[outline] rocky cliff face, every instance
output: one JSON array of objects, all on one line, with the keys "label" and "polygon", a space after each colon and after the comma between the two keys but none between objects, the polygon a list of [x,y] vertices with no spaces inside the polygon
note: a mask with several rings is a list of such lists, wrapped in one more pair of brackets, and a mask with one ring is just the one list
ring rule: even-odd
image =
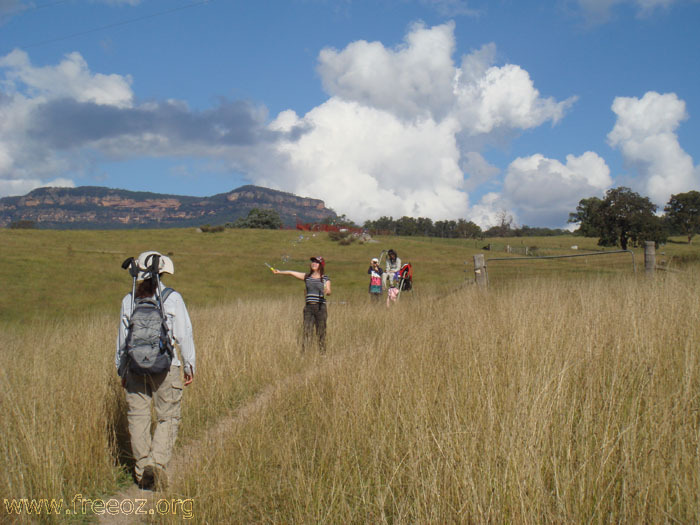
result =
[{"label": "rocky cliff face", "polygon": [[41,188],[21,197],[9,197],[0,199],[0,228],[17,221],[33,221],[41,228],[74,228],[91,229],[181,227],[206,224],[224,224],[246,216],[252,208],[275,209],[287,226],[294,226],[296,222],[318,222],[329,216],[335,216],[333,210],[326,208],[322,200],[300,197],[292,194],[255,186],[244,186],[231,192],[203,198],[128,191],[98,187],[58,188]]}]

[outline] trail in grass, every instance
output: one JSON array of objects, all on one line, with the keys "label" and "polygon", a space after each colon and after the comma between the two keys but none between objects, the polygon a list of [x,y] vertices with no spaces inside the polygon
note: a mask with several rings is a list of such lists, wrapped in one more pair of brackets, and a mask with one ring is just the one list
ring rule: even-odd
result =
[{"label": "trail in grass", "polygon": [[[308,367],[298,373],[288,376],[268,385],[256,394],[246,403],[240,406],[231,414],[220,420],[199,438],[175,450],[168,469],[169,480],[175,480],[193,462],[201,450],[212,449],[221,443],[236,426],[244,424],[248,419],[268,406],[278,393],[299,386],[312,379],[324,374],[341,365],[345,357],[346,353],[337,355],[313,356]],[[148,518],[158,514],[157,504],[160,499],[170,498],[166,492],[142,490],[135,484],[108,498],[117,500],[119,509],[135,509],[131,512],[105,513],[99,516],[99,524],[129,524],[137,522],[145,522]],[[137,515],[136,509],[142,506]]]}]

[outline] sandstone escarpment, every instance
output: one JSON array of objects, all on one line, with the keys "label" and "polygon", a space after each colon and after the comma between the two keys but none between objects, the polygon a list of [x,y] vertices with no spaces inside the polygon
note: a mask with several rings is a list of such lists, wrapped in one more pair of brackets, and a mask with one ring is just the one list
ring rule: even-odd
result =
[{"label": "sandstone escarpment", "polygon": [[335,212],[325,207],[324,201],[255,186],[244,186],[228,193],[205,197],[178,196],[95,187],[61,188],[41,188],[21,197],[9,197],[0,199],[0,228],[17,221],[32,221],[42,228],[87,228],[91,229],[181,227],[205,224],[224,224],[246,216],[252,208],[276,209],[286,226],[294,226],[296,222],[318,222],[329,216],[335,216]]}]

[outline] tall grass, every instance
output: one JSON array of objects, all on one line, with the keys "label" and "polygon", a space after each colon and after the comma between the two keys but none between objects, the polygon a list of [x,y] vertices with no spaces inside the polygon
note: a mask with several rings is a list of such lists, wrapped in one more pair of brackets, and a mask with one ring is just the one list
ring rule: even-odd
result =
[{"label": "tall grass", "polygon": [[[194,384],[186,389],[169,496],[194,498],[195,522],[503,522],[699,522],[700,366],[696,345],[700,338],[700,286],[690,274],[665,274],[652,279],[631,276],[533,279],[503,282],[486,292],[469,285],[447,294],[447,286],[408,293],[391,309],[369,303],[365,293],[336,296],[336,282],[329,310],[328,354],[300,353],[302,293],[292,280],[274,282],[295,292],[293,297],[248,294],[248,298],[189,302],[198,353],[198,369]],[[117,315],[101,307],[91,314],[3,324],[0,348],[0,491],[3,498],[73,498],[76,494],[108,496],[128,481],[130,462],[123,393],[112,365]],[[413,243],[420,262],[432,260]],[[337,253],[338,264],[352,264]],[[64,516],[43,516],[59,522]]]},{"label": "tall grass", "polygon": [[473,289],[441,300],[407,301],[389,312],[360,308],[332,312],[330,355],[294,381],[287,381],[263,406],[232,422],[227,432],[194,454],[173,487],[173,494],[195,498],[198,521],[275,522],[548,522],[696,522],[700,517],[698,502],[698,398],[700,371],[695,343],[698,339],[698,286],[672,278],[652,282],[638,281],[520,284],[484,295]]},{"label": "tall grass", "polygon": [[[62,498],[67,503],[77,494],[104,495],[129,482],[132,462],[125,416],[126,407],[123,392],[114,369],[115,317],[98,315],[70,321],[37,321],[4,330],[0,360],[0,383],[4,386],[0,401],[0,495],[4,498]],[[191,310],[198,348],[198,370],[194,386],[187,389],[179,442],[185,443],[207,431],[218,420],[268,384],[299,370],[296,339],[292,331],[278,332],[281,318],[292,324],[291,300],[269,305],[258,300]],[[4,507],[0,507],[0,522],[5,512]]]},{"label": "tall grass", "polygon": [[[0,467],[0,493],[3,498],[50,498],[79,493],[101,493],[115,488],[120,472],[114,468],[114,450],[111,435],[113,417],[123,408],[116,395],[104,342],[105,335],[112,332],[113,323],[104,318],[86,317],[74,323],[40,321],[29,327],[3,330],[0,357],[0,383],[2,387],[0,398]],[[3,506],[0,510],[0,520],[5,511]]]}]

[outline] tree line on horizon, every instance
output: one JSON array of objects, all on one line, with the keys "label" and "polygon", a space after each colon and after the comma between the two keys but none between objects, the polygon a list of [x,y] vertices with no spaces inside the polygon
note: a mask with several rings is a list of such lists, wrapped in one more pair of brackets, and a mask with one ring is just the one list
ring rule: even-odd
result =
[{"label": "tree line on horizon", "polygon": [[693,238],[700,230],[700,192],[693,190],[672,195],[665,206],[663,215],[657,215],[657,206],[651,202],[649,198],[641,195],[626,187],[608,189],[604,198],[592,197],[582,199],[577,206],[576,211],[570,214],[568,222],[579,226],[573,234],[588,237],[599,237],[599,246],[619,246],[626,250],[630,245],[639,246],[645,241],[653,241],[658,245],[666,242],[670,235],[684,235],[690,244]]},{"label": "tree line on horizon", "polygon": [[[665,207],[663,215],[657,215],[657,206],[647,197],[623,186],[606,191],[605,198],[593,197],[581,199],[575,211],[569,214],[569,224],[578,224],[578,229],[573,231],[541,227],[515,226],[512,216],[506,210],[499,213],[496,225],[484,230],[473,222],[463,219],[436,222],[424,217],[415,218],[405,216],[399,219],[383,216],[376,220],[365,221],[363,227],[370,232],[407,236],[423,236],[449,238],[482,239],[488,237],[517,237],[571,235],[598,238],[598,245],[607,247],[620,246],[623,250],[631,246],[639,246],[645,241],[653,241],[658,245],[666,242],[670,235],[684,235],[691,244],[693,238],[700,230],[700,192],[693,190],[672,195]],[[348,225],[356,226],[347,220]],[[338,219],[344,220],[344,215]]]},{"label": "tree line on horizon", "polygon": [[[372,234],[470,239],[483,239],[487,237],[517,237],[571,235],[597,238],[600,246],[620,246],[623,250],[631,246],[639,246],[645,241],[653,241],[658,245],[666,242],[670,235],[684,235],[691,244],[693,238],[700,230],[700,192],[693,190],[672,195],[665,207],[663,215],[657,215],[657,206],[647,197],[643,196],[627,187],[621,186],[607,191],[604,198],[594,196],[580,200],[575,212],[569,214],[568,222],[579,226],[573,231],[541,227],[515,226],[512,216],[506,210],[499,213],[496,225],[484,230],[472,221],[464,219],[435,221],[426,217],[415,218],[406,216],[396,219],[390,216],[383,216],[375,220],[368,220],[360,227],[344,215],[327,217],[321,223],[351,228],[362,228]],[[221,226],[202,225],[202,231],[215,232],[230,228],[280,229],[284,226],[277,210],[254,208],[246,216]],[[23,220],[12,223],[7,227],[15,229],[30,229],[38,227],[34,221]]]},{"label": "tree line on horizon", "polygon": [[515,237],[538,236],[551,236],[569,234],[568,230],[533,227],[525,225],[521,227],[514,226],[513,219],[507,212],[501,212],[498,217],[498,224],[485,230],[473,222],[465,219],[433,221],[429,218],[421,217],[416,218],[405,216],[398,219],[391,217],[383,216],[378,219],[365,221],[363,228],[374,234],[379,233],[402,236],[419,236],[445,238],[478,239],[483,239],[487,237]]}]

